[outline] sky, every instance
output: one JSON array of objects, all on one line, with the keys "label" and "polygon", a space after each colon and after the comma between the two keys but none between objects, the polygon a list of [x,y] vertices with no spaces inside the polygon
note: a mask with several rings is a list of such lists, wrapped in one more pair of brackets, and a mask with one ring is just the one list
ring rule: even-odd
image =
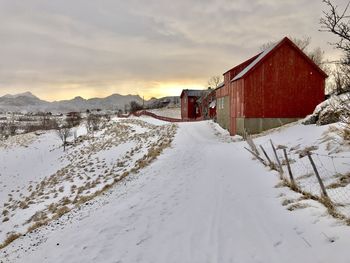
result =
[{"label": "sky", "polygon": [[[311,47],[321,47],[325,52],[325,57],[332,60],[339,57],[339,53],[328,43],[336,41],[330,33],[320,32],[319,20],[326,7],[321,0],[180,0],[173,1],[161,0],[0,0],[0,95],[11,94],[29,91],[41,98],[51,101],[72,98],[79,95],[85,98],[109,96],[114,93],[125,94],[137,94],[146,98],[179,95],[182,89],[190,88],[197,89],[206,88],[208,79],[214,75],[219,75],[248,58],[258,53],[263,43],[279,40],[285,36],[302,37],[311,36]],[[334,0],[341,8],[348,0]]]}]

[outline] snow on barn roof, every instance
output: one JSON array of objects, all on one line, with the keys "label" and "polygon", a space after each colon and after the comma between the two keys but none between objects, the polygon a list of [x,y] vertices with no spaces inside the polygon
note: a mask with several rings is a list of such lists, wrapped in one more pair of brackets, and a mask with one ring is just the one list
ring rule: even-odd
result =
[{"label": "snow on barn roof", "polygon": [[218,85],[216,89],[218,89],[224,86],[224,81],[219,84]]},{"label": "snow on barn roof", "polygon": [[247,73],[257,64],[268,54],[278,45],[284,40],[280,40],[282,41],[279,41],[263,51],[256,59],[245,68],[230,81],[234,81],[237,80],[241,78]]},{"label": "snow on barn roof", "polygon": [[209,105],[209,108],[215,108],[216,106],[216,100],[212,101]]}]

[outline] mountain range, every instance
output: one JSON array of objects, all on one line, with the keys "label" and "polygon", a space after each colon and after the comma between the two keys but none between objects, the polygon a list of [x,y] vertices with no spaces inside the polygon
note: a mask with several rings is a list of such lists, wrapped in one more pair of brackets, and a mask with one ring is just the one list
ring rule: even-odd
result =
[{"label": "mountain range", "polygon": [[[129,105],[131,101],[135,101],[140,104],[144,103],[142,99],[139,95],[127,95],[113,94],[104,98],[97,98],[85,99],[79,96],[69,100],[65,100],[50,102],[41,99],[29,92],[23,92],[25,93],[13,94],[15,95],[8,94],[0,97],[0,112],[5,112],[9,111],[14,112],[58,112],[81,111],[96,109],[109,110],[124,110],[125,105]],[[153,98],[149,101],[145,101],[145,105],[149,105],[167,99],[171,98],[170,101],[178,102],[178,97],[164,97],[166,98],[157,99]]]}]

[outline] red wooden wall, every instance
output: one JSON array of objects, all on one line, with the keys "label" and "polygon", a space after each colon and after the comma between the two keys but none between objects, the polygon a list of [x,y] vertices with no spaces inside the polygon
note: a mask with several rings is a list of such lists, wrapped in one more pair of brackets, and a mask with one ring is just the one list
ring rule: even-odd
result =
[{"label": "red wooden wall", "polygon": [[190,97],[185,93],[181,99],[181,118],[185,120],[190,119],[194,119],[200,117],[200,111],[197,115],[196,112],[196,98],[194,97]]},{"label": "red wooden wall", "polygon": [[236,66],[223,74],[224,76],[224,87],[221,88],[216,91],[216,97],[218,98],[230,95],[230,92],[229,92],[231,84],[231,80],[237,75],[246,67],[259,56],[257,55],[253,57]]},{"label": "red wooden wall", "polygon": [[230,126],[231,124],[230,130],[231,134],[236,131],[236,118],[244,116],[244,91],[245,93],[244,86],[244,79],[239,79],[239,80],[232,82],[231,81],[230,90]]},{"label": "red wooden wall", "polygon": [[301,118],[313,112],[314,108],[324,99],[325,76],[318,71],[308,60],[287,42],[281,46],[274,52],[269,55],[263,63],[246,75],[244,82],[244,116],[250,118]]},{"label": "red wooden wall", "polygon": [[[187,98],[187,94],[184,94],[181,98],[181,118],[184,119],[188,119],[188,113],[187,108],[188,110],[187,100],[188,102]],[[185,102],[186,100],[186,104]]]}]

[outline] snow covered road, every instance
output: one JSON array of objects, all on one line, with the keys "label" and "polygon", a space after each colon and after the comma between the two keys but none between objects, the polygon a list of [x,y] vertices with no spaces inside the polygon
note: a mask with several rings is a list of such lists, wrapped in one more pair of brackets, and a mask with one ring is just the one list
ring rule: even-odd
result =
[{"label": "snow covered road", "polygon": [[291,212],[281,205],[280,194],[289,190],[274,188],[278,181],[274,173],[266,170],[243,149],[244,142],[230,143],[224,135],[218,135],[211,122],[181,123],[171,148],[167,149],[156,161],[136,175],[132,175],[125,183],[118,185],[106,195],[98,198],[105,205],[85,209],[86,215],[54,230],[41,230],[39,235],[44,235],[45,241],[36,248],[11,254],[14,247],[26,247],[37,233],[33,233],[21,238],[10,245],[7,251],[10,255],[8,259],[14,262],[116,262],[131,263],[138,262],[161,263],[179,262],[183,263],[244,262],[349,262],[350,253],[347,248],[350,241],[350,233],[349,228],[322,214],[319,207],[303,209]]}]

